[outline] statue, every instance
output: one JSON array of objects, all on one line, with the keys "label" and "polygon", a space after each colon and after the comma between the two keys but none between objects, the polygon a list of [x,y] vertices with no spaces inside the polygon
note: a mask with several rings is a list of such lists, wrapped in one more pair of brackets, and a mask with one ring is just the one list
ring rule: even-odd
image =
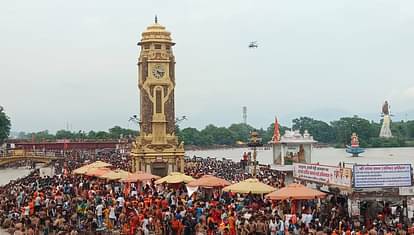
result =
[{"label": "statue", "polygon": [[351,140],[351,147],[359,147],[359,140],[357,135],[354,131],[354,133],[352,133]]},{"label": "statue", "polygon": [[385,117],[385,115],[389,115],[389,105],[387,101],[386,100],[382,107],[382,113]]},{"label": "statue", "polygon": [[356,133],[354,131],[351,136],[351,143],[350,147],[348,144],[346,147],[346,152],[352,154],[352,157],[358,157],[361,152],[362,154],[365,150],[363,148],[359,147],[359,139]]},{"label": "statue", "polygon": [[391,121],[390,116],[390,107],[387,101],[385,101],[382,107],[382,113],[383,119],[382,126],[381,128],[379,137],[384,138],[391,138],[392,136],[392,135],[390,127]]}]

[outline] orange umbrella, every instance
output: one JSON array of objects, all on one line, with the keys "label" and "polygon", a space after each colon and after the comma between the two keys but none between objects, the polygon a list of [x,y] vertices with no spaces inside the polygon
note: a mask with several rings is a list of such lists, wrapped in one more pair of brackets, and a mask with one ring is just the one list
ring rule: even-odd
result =
[{"label": "orange umbrella", "polygon": [[126,178],[124,179],[119,180],[122,182],[133,182],[142,181],[146,181],[154,179],[160,179],[161,177],[144,172],[140,171],[136,171],[138,172],[132,173]]},{"label": "orange umbrella", "polygon": [[88,171],[84,174],[88,176],[93,176],[98,177],[103,175],[111,171],[110,169],[106,168],[92,168],[88,170]]},{"label": "orange umbrella", "polygon": [[309,200],[317,198],[322,198],[326,196],[326,193],[321,192],[317,190],[311,189],[303,185],[294,183],[289,185],[288,186],[274,192],[270,193],[265,196],[267,199],[276,200],[285,200],[289,199],[296,200]]},{"label": "orange umbrella", "polygon": [[203,187],[207,188],[218,187],[222,187],[229,186],[231,183],[223,179],[210,175],[204,175],[204,176],[187,184],[187,186],[192,187]]}]

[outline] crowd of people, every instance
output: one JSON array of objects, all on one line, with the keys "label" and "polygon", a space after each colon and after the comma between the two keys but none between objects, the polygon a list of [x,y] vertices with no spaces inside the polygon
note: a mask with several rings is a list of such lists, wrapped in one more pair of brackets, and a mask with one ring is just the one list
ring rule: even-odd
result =
[{"label": "crowd of people", "polygon": [[[346,199],[330,194],[326,200],[292,201],[275,202],[265,199],[260,195],[227,193],[217,189],[212,189],[212,196],[207,200],[200,191],[189,195],[184,184],[174,185],[157,185],[152,181],[128,185],[114,181],[107,181],[92,177],[70,174],[73,170],[85,163],[100,160],[111,163],[116,168],[130,170],[131,166],[127,156],[110,152],[102,152],[95,154],[73,152],[54,166],[56,175],[41,177],[38,171],[34,171],[28,176],[11,182],[0,188],[0,220],[2,227],[10,233],[18,235],[25,234],[71,234],[122,234],[131,235],[136,234],[195,235],[249,235],[253,234],[266,235],[303,234],[407,234],[408,228],[397,220],[388,221],[390,215],[388,206],[384,208],[382,215],[364,224],[357,220],[352,220],[347,213]],[[197,178],[205,174],[210,174],[235,182],[252,177],[243,164],[227,160],[219,160],[212,158],[200,158],[194,157],[186,160],[185,173]],[[259,166],[258,179],[277,188],[285,186],[284,175],[273,170],[268,166]]]}]

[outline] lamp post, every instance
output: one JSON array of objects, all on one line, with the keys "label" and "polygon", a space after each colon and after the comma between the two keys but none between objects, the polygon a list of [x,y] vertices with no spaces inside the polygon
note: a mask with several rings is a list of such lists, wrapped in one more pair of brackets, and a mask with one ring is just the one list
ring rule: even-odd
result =
[{"label": "lamp post", "polygon": [[256,162],[257,153],[256,148],[259,147],[263,146],[262,142],[262,138],[259,135],[257,131],[252,131],[251,134],[250,139],[248,144],[248,148],[249,147],[253,148],[253,158],[254,162],[253,175],[256,179],[257,167],[257,160]]}]

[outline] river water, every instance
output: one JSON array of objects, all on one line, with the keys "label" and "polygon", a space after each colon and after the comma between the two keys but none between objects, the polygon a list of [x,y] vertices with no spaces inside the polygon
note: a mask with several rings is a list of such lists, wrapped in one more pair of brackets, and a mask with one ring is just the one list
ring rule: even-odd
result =
[{"label": "river water", "polygon": [[[414,148],[374,148],[368,149],[358,157],[356,158],[345,152],[345,149],[333,148],[314,148],[312,154],[312,162],[328,165],[336,165],[340,162],[359,164],[374,164],[397,163],[409,163],[414,165]],[[245,148],[235,148],[231,149],[207,150],[191,151],[187,151],[186,155],[191,157],[195,155],[199,157],[215,157],[218,159],[224,158],[236,161],[240,160],[243,153],[244,152],[252,151]],[[258,150],[257,160],[262,164],[273,164],[272,155],[273,153],[271,149],[269,150]]]},{"label": "river water", "polygon": [[13,180],[27,176],[31,171],[32,170],[25,168],[27,167],[21,167],[17,168],[12,168],[0,169],[0,184],[1,186],[6,184],[9,183],[10,180]]}]

